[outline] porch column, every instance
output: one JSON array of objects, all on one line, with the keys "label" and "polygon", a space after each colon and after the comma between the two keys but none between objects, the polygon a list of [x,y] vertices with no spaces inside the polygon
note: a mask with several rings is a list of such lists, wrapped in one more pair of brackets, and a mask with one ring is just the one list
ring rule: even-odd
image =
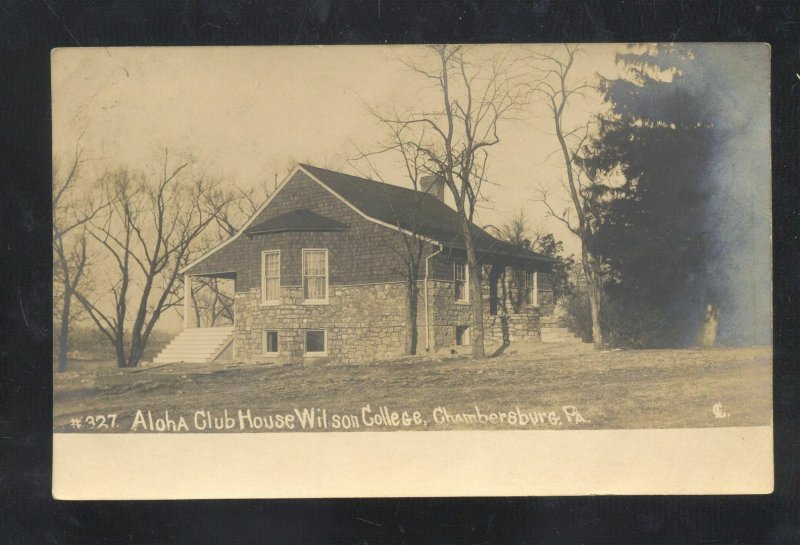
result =
[{"label": "porch column", "polygon": [[192,311],[191,296],[191,276],[185,273],[184,278],[184,329],[188,329],[190,322],[190,315]]},{"label": "porch column", "polygon": [[538,271],[533,271],[533,306],[538,308],[539,304],[538,299]]}]

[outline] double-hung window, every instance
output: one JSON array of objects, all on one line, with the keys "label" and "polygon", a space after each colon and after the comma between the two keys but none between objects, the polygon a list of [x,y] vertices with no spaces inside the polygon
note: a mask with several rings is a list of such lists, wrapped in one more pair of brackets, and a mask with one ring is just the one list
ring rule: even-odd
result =
[{"label": "double-hung window", "polygon": [[262,304],[277,304],[280,300],[280,251],[276,250],[272,251],[266,251],[262,252]]},{"label": "double-hung window", "polygon": [[525,283],[524,287],[526,291],[526,301],[528,305],[538,306],[538,274],[534,271],[525,271]]},{"label": "double-hung window", "polygon": [[308,303],[325,303],[328,299],[328,254],[326,249],[302,249],[302,264],[303,286],[304,300]]},{"label": "double-hung window", "polygon": [[468,269],[466,263],[460,262],[454,262],[454,274],[455,298],[456,302],[461,302],[465,303],[469,301],[468,276]]}]

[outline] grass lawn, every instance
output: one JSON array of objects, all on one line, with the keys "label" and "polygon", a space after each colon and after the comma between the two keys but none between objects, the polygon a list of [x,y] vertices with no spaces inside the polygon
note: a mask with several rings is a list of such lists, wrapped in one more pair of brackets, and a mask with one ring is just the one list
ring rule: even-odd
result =
[{"label": "grass lawn", "polygon": [[[475,362],[455,355],[441,358],[403,358],[394,361],[356,365],[177,364],[131,370],[118,370],[112,362],[70,362],[70,371],[54,376],[54,430],[60,432],[89,431],[92,416],[116,414],[114,431],[130,432],[138,410],[155,418],[185,419],[191,432],[197,431],[195,413],[201,410],[200,427],[227,413],[238,422],[238,411],[250,410],[251,416],[272,417],[294,415],[294,430],[301,430],[295,410],[325,409],[329,426],[336,416],[341,426],[352,418],[362,431],[475,429],[610,429],[772,425],[772,347],[594,352],[590,345],[521,343],[510,346],[502,355]],[[419,412],[422,422],[405,426],[377,425],[375,417],[384,405],[390,413]],[[568,418],[565,406],[573,406],[583,419]],[[478,421],[478,413],[485,418],[494,413],[495,423]],[[71,425],[72,418],[82,421],[79,430]],[[521,413],[533,420],[521,425]],[[247,426],[226,431],[253,431]],[[150,431],[139,426],[135,431]]]}]

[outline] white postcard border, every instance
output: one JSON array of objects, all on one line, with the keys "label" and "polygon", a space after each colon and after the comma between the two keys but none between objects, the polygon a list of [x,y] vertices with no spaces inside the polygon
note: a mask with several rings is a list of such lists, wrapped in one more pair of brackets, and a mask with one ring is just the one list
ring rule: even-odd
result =
[{"label": "white postcard border", "polygon": [[591,495],[602,494],[771,494],[774,482],[772,426],[731,428],[618,430],[383,432],[317,433],[104,434],[54,433],[53,494],[56,499],[71,500],[382,497]]}]

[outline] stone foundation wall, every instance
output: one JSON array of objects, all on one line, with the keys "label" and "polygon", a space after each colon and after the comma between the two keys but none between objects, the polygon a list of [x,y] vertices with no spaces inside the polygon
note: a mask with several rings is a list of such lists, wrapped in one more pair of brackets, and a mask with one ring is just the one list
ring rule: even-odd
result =
[{"label": "stone foundation wall", "polygon": [[432,338],[432,351],[452,348],[455,344],[456,326],[470,326],[472,322],[471,306],[467,304],[456,303],[454,297],[455,290],[454,283],[449,281],[429,280],[428,284]]},{"label": "stone foundation wall", "polygon": [[[490,314],[489,287],[484,285],[483,294],[484,328],[484,339],[487,344],[501,343],[505,337],[503,330],[507,330],[507,338],[512,342],[525,339],[537,341],[540,337],[540,317],[548,312],[552,312],[552,294],[547,298],[547,292],[539,291],[539,308],[527,306],[520,307],[518,312],[505,312],[502,305],[498,305],[498,314],[494,315]],[[434,350],[447,350],[456,345],[456,326],[473,326],[471,306],[467,304],[459,304],[454,301],[454,289],[453,282],[443,281],[429,281],[429,294],[431,300],[433,339]],[[510,303],[506,308],[511,308]]]},{"label": "stone foundation wall", "polygon": [[[261,305],[259,289],[235,294],[235,358],[241,361],[309,363],[317,363],[329,360],[340,362],[362,362],[402,355],[404,350],[406,325],[405,314],[405,285],[400,283],[354,286],[330,286],[328,304],[304,304],[301,287],[281,287],[282,300],[280,305]],[[310,329],[324,329],[327,333],[327,356],[304,356],[305,331]],[[263,330],[278,330],[279,354],[266,356],[263,351]]]},{"label": "stone foundation wall", "polygon": [[540,340],[540,317],[537,311],[532,310],[522,314],[498,315],[486,316],[484,320],[485,338],[485,343],[502,343],[506,337],[511,343],[522,340]]},{"label": "stone foundation wall", "polygon": [[[406,333],[406,284],[398,283],[344,286],[330,285],[328,304],[304,304],[301,287],[281,287],[281,302],[277,305],[261,305],[260,290],[256,289],[235,293],[235,359],[241,361],[266,362],[315,363],[327,361],[360,363],[400,356],[405,353]],[[428,280],[429,315],[428,343],[431,352],[450,349],[455,345],[457,326],[472,326],[471,305],[455,303],[453,281]],[[503,342],[505,329],[511,342],[524,339],[539,339],[541,308],[525,307],[518,313],[490,315],[487,290],[484,299],[485,342],[493,344]],[[327,333],[327,354],[323,356],[304,355],[305,330],[324,329]],[[426,350],[425,307],[424,283],[420,280],[417,309],[417,354],[424,354]],[[279,353],[266,355],[263,351],[263,330],[274,330],[278,332]],[[544,302],[541,297],[547,292],[540,292],[540,305]]]}]

